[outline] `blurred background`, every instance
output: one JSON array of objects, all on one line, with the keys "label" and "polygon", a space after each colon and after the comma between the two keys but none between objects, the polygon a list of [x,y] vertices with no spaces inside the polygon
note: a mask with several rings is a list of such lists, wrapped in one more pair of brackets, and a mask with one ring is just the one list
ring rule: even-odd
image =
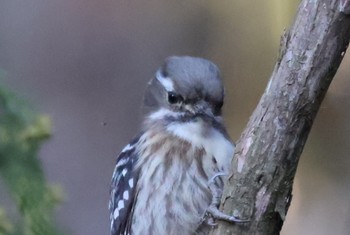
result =
[{"label": "blurred background", "polygon": [[[244,1],[240,0],[203,1],[119,0],[58,0],[54,1],[34,0],[1,0],[0,5],[0,84],[4,84],[22,98],[26,100],[39,111],[51,116],[53,124],[53,137],[41,147],[40,155],[46,177],[50,183],[59,184],[64,190],[64,200],[55,211],[55,217],[60,228],[68,235],[109,234],[108,202],[110,180],[116,156],[124,145],[138,132],[142,118],[141,112],[142,96],[146,84],[163,60],[170,55],[190,55],[204,57],[212,60],[221,68],[226,88],[226,101],[223,112],[232,139],[238,139],[258,101],[266,85],[278,55],[279,41],[284,29],[289,27],[295,14],[299,0]],[[323,103],[301,158],[294,185],[294,197],[282,231],[283,235],[302,234],[336,234],[349,235],[350,211],[350,126],[349,122],[350,116],[350,54],[347,53]],[[1,192],[0,205],[11,201]]]}]

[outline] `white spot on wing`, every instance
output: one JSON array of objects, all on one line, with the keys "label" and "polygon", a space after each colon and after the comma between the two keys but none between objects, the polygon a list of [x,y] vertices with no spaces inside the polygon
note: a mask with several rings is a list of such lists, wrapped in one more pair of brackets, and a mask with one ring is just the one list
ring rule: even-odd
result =
[{"label": "white spot on wing", "polygon": [[130,188],[133,188],[133,182],[134,184],[133,179],[134,178],[130,178],[128,182]]},{"label": "white spot on wing", "polygon": [[124,168],[122,172],[122,175],[125,176],[128,170],[125,168]]},{"label": "white spot on wing", "polygon": [[124,191],[123,195],[123,199],[126,200],[130,199],[129,198],[129,192],[128,191]]},{"label": "white spot on wing", "polygon": [[123,165],[129,161],[129,159],[127,158],[124,158],[120,159],[116,165],[116,168]]},{"label": "white spot on wing", "polygon": [[122,153],[126,152],[132,149],[133,147],[133,146],[129,144],[123,148]]},{"label": "white spot on wing", "polygon": [[120,199],[122,200],[119,200],[118,205],[118,210],[119,210],[123,209],[125,205],[124,204],[124,200]]},{"label": "white spot on wing", "polygon": [[117,219],[119,216],[119,210],[117,207],[114,211],[113,216],[114,219]]}]

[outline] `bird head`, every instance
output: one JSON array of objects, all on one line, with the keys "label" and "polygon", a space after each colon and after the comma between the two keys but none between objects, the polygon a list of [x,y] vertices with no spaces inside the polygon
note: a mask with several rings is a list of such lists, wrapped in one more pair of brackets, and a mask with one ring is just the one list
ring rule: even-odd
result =
[{"label": "bird head", "polygon": [[163,65],[157,71],[149,83],[144,96],[144,106],[151,110],[151,116],[161,118],[163,114],[172,117],[176,122],[176,118],[216,118],[220,118],[221,114],[221,109],[223,104],[224,92],[222,81],[218,67],[210,61],[206,59],[186,56],[181,57],[177,56],[173,56],[166,59]]}]

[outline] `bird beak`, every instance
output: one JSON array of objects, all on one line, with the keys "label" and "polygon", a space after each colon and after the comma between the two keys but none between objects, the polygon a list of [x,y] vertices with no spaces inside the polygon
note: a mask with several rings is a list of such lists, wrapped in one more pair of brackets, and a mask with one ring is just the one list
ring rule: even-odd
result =
[{"label": "bird beak", "polygon": [[211,118],[214,118],[214,114],[213,114],[211,106],[209,105],[210,104],[204,101],[200,101],[200,102],[196,104],[194,108],[195,112],[196,115],[203,116]]}]

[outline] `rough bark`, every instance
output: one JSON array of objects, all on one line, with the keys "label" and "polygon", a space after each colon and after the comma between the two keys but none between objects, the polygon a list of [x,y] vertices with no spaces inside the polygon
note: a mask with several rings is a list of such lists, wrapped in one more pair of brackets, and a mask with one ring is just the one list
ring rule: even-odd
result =
[{"label": "rough bark", "polygon": [[232,234],[242,235],[249,234],[279,234],[292,198],[292,187],[298,161],[319,107],[344,55],[349,42],[350,34],[350,0],[302,0],[294,24],[283,36],[281,42],[280,57],[277,62],[268,85],[245,130],[238,141],[233,166],[233,171],[225,188],[221,207],[227,213],[243,218],[251,218],[250,222],[243,224],[231,224],[220,221],[218,227],[211,232],[215,235]]}]

